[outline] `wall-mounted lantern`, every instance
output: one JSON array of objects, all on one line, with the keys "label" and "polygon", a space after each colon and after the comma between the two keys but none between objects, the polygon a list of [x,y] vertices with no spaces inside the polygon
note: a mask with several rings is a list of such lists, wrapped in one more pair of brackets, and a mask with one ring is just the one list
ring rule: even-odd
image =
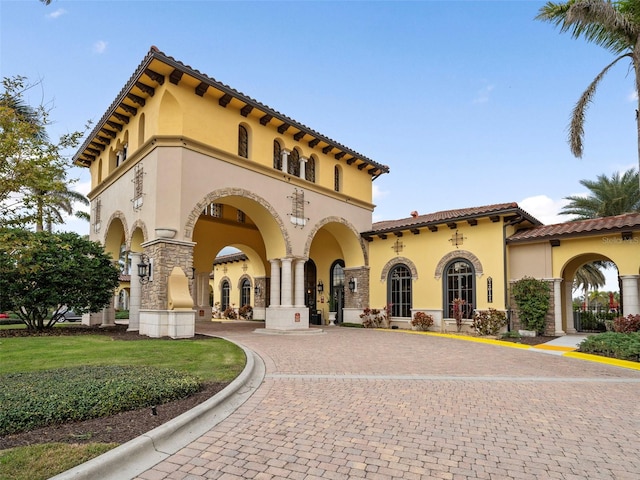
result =
[{"label": "wall-mounted lantern", "polygon": [[139,279],[141,284],[145,284],[149,283],[152,271],[152,263],[148,256],[143,253],[140,256],[140,262],[137,266]]},{"label": "wall-mounted lantern", "polygon": [[317,290],[319,294],[323,293],[324,287],[322,280],[320,280],[317,285]]}]

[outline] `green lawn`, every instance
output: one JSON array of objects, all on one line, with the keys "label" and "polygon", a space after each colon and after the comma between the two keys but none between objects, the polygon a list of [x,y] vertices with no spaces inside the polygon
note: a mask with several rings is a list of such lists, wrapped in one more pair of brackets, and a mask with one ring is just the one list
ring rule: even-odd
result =
[{"label": "green lawn", "polygon": [[[243,370],[246,360],[243,350],[235,345],[222,339],[174,340],[151,339],[137,340],[113,340],[109,335],[78,335],[80,336],[0,337],[0,375],[24,372],[34,372],[87,365],[117,365],[162,367],[186,372],[199,378],[204,382],[230,382]],[[0,451],[0,480],[16,480],[23,479],[36,480],[49,478],[100,454],[117,445],[74,445],[57,444],[17,448]],[[43,461],[43,455],[50,458],[52,450],[59,461],[51,463]],[[20,476],[19,472],[27,472],[27,476]]]}]

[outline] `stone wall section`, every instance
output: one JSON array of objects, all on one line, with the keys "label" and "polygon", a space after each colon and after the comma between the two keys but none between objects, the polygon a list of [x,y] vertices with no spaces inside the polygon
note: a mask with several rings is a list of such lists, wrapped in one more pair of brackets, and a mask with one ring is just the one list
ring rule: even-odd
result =
[{"label": "stone wall section", "polygon": [[[361,266],[363,267],[345,268],[345,308],[353,308],[362,310],[369,306],[369,291],[370,271],[369,267]],[[357,287],[355,292],[351,292],[348,286],[348,282],[353,277],[357,283]]]},{"label": "stone wall section", "polygon": [[[554,292],[554,284],[553,280],[544,280],[549,286],[549,291],[550,303],[549,308],[545,317],[545,326],[543,335],[548,336],[556,336],[555,319],[555,300],[553,292]],[[510,287],[509,295],[509,299],[511,307],[510,314],[510,323],[512,331],[517,331],[524,328],[521,323],[519,316],[518,308],[512,293],[512,289]],[[512,281],[509,283],[512,284],[516,282]]]}]

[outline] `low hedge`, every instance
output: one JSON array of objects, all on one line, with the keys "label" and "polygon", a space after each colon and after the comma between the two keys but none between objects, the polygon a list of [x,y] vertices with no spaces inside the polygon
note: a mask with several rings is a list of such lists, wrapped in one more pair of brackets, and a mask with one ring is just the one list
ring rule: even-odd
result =
[{"label": "low hedge", "polygon": [[598,355],[625,360],[640,362],[640,332],[626,333],[606,332],[595,335],[591,335],[580,343],[579,348],[580,352]]},{"label": "low hedge", "polygon": [[149,367],[115,366],[85,366],[37,372],[5,374],[0,377],[0,435],[22,432],[45,426],[72,421],[79,421],[111,415],[121,412],[147,407],[186,397],[202,389],[202,382],[194,376],[168,369]]}]

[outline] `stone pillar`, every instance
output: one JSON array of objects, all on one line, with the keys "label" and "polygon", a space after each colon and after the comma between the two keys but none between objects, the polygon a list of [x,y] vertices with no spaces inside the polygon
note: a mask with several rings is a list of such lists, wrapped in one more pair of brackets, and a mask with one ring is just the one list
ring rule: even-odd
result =
[{"label": "stone pillar", "polygon": [[561,292],[562,278],[553,278],[553,296],[555,328],[555,336],[559,336],[566,335],[562,328],[562,307]]},{"label": "stone pillar", "polygon": [[293,306],[292,301],[292,258],[282,258],[281,261],[281,306],[285,307],[289,307]]},{"label": "stone pillar", "polygon": [[[344,268],[345,278],[345,307],[343,310],[343,321],[348,322],[357,323],[361,321],[359,316],[364,308],[371,305],[369,297],[369,268],[365,266]],[[347,284],[352,277],[356,284],[355,292],[351,292]]]},{"label": "stone pillar", "polygon": [[622,293],[623,297],[622,301],[623,305],[623,316],[640,314],[640,308],[638,284],[639,275],[622,275],[620,276],[622,283]]},{"label": "stone pillar", "polygon": [[301,156],[299,160],[300,170],[300,177],[301,179],[305,179],[306,177],[306,166],[307,158]]},{"label": "stone pillar", "polygon": [[294,281],[294,306],[299,307],[305,307],[304,294],[304,271],[305,259],[296,259],[294,266],[295,270]]},{"label": "stone pillar", "polygon": [[284,149],[281,151],[282,159],[282,171],[286,173],[288,172],[288,158],[291,152],[290,150]]},{"label": "stone pillar", "polygon": [[279,307],[280,305],[280,261],[279,259],[270,259],[271,269],[271,286],[270,303],[270,307]]},{"label": "stone pillar", "polygon": [[131,263],[132,261],[131,269],[132,273],[130,281],[129,315],[129,322],[128,331],[139,331],[139,320],[141,300],[141,284],[137,272],[137,266],[141,261],[141,253],[137,252],[131,252]]}]

